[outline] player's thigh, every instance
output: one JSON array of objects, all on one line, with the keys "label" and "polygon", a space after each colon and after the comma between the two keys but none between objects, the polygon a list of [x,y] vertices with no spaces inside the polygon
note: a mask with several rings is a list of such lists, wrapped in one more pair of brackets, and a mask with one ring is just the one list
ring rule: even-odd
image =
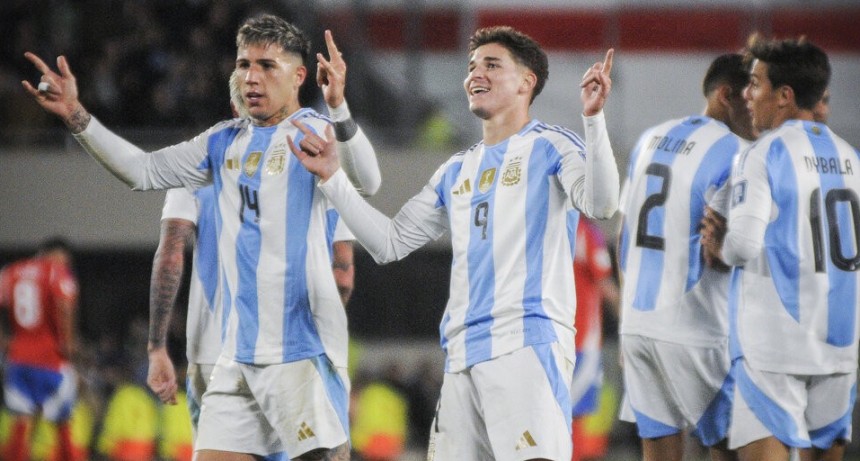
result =
[{"label": "player's thigh", "polygon": [[319,452],[340,447],[349,441],[348,411],[350,383],[345,369],[335,367],[324,354],[315,358],[274,365],[247,367],[245,375],[250,389],[263,413],[291,457],[297,457],[310,452]]},{"label": "player's thigh", "polygon": [[186,376],[186,390],[188,407],[191,418],[193,438],[196,438],[201,407],[202,397],[206,390],[210,378],[214,369],[214,364],[202,363],[192,363],[188,364]]},{"label": "player's thigh", "polygon": [[810,378],[808,388],[808,405],[806,411],[806,418],[810,433],[812,445],[819,449],[828,449],[840,441],[845,442],[851,442],[852,422],[851,417],[856,396],[857,373],[841,373],[822,376],[814,376]]},{"label": "player's thigh", "polygon": [[202,397],[195,450],[209,458],[217,457],[219,452],[229,452],[260,455],[262,456],[283,451],[279,438],[267,420],[251,391],[243,373],[243,365],[221,356],[215,364],[206,390]]},{"label": "player's thigh", "polygon": [[472,379],[471,368],[460,372],[444,374],[436,414],[432,423],[428,449],[428,461],[465,460],[492,460],[492,452],[483,416],[480,411],[481,403]]},{"label": "player's thigh", "polygon": [[731,380],[729,376],[729,358],[724,346],[700,347],[671,343],[634,335],[625,335],[622,339],[625,389],[640,436],[644,438],[657,438],[675,434],[686,428],[695,428],[697,436],[707,445],[716,443],[727,436],[731,397]]},{"label": "player's thigh", "polygon": [[732,365],[732,374],[735,384],[734,402],[732,408],[729,448],[736,449],[769,437],[774,437],[789,447],[806,448],[811,447],[805,415],[808,402],[806,385],[807,377],[777,373],[772,373],[750,368],[744,358],[735,359]]},{"label": "player's thigh", "polygon": [[74,369],[71,365],[65,364],[59,370],[61,377],[60,382],[55,391],[48,394],[42,403],[42,415],[47,420],[56,423],[66,421],[71,417],[72,412],[78,393],[78,376]]},{"label": "player's thigh", "polygon": [[483,416],[495,459],[499,461],[514,461],[534,459],[570,459],[572,453],[571,430],[571,403],[570,387],[573,371],[573,363],[565,357],[556,343],[530,346],[492,360],[475,365],[472,370],[472,375],[483,410]]}]

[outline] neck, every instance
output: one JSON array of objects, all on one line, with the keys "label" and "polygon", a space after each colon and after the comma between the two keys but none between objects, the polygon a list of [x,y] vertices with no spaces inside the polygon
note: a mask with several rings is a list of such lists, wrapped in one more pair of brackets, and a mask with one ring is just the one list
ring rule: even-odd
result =
[{"label": "neck", "polygon": [[302,108],[297,101],[281,107],[283,108],[268,118],[263,120],[251,117],[252,122],[254,125],[263,127],[274,126],[280,123]]},{"label": "neck", "polygon": [[488,119],[483,120],[482,126],[483,128],[483,141],[485,145],[494,145],[510,137],[518,132],[531,120],[527,109],[525,110],[498,114]]}]

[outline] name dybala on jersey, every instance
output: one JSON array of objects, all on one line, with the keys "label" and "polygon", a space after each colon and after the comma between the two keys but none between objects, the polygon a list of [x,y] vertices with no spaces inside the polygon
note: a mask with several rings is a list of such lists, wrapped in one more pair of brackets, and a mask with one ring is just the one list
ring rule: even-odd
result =
[{"label": "name dybala on jersey", "polygon": [[733,358],[743,356],[755,369],[788,374],[824,374],[852,372],[858,367],[858,311],[860,304],[860,153],[824,125],[809,121],[789,120],[778,128],[764,135],[739,158],[732,177],[733,188],[729,224],[740,218],[753,218],[766,224],[760,253],[733,271],[730,299],[731,332],[730,347]]}]

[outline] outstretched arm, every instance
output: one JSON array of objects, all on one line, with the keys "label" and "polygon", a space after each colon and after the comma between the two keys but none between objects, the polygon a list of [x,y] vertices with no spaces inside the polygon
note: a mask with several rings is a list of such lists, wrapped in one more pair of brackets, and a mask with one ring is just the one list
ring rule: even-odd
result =
[{"label": "outstretched arm", "polygon": [[164,219],[161,224],[160,241],[154,257],[150,288],[150,310],[148,350],[149,364],[147,383],[154,393],[165,403],[175,404],[178,385],[174,366],[167,351],[167,333],[173,309],[181,283],[184,269],[186,247],[192,244],[196,228],[193,222],[183,219]]},{"label": "outstretched arm", "polygon": [[341,165],[352,183],[363,196],[370,196],[376,193],[381,183],[381,175],[374,149],[367,137],[352,117],[345,99],[346,71],[346,64],[333,39],[331,31],[325,30],[325,36],[329,60],[321,53],[317,53],[317,83],[321,88],[333,122],[335,135],[337,142],[337,150]]}]

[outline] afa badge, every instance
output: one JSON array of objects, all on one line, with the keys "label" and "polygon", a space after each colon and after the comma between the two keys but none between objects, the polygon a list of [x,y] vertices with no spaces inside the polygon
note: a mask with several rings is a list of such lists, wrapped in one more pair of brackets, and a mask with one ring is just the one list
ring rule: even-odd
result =
[{"label": "afa badge", "polygon": [[257,170],[262,156],[262,152],[258,151],[250,153],[246,159],[243,167],[243,171],[248,178],[253,177]]},{"label": "afa badge", "polygon": [[515,185],[519,183],[521,179],[522,170],[521,165],[521,159],[516,159],[508,164],[508,165],[503,172],[501,180],[501,184],[504,186],[511,186]]},{"label": "afa badge", "polygon": [[266,163],[265,172],[268,175],[277,175],[283,173],[286,162],[286,148],[283,146],[277,146],[272,153]]},{"label": "afa badge", "polygon": [[496,168],[492,168],[483,171],[479,182],[478,189],[481,193],[485,193],[490,190],[495,179],[496,173]]}]

